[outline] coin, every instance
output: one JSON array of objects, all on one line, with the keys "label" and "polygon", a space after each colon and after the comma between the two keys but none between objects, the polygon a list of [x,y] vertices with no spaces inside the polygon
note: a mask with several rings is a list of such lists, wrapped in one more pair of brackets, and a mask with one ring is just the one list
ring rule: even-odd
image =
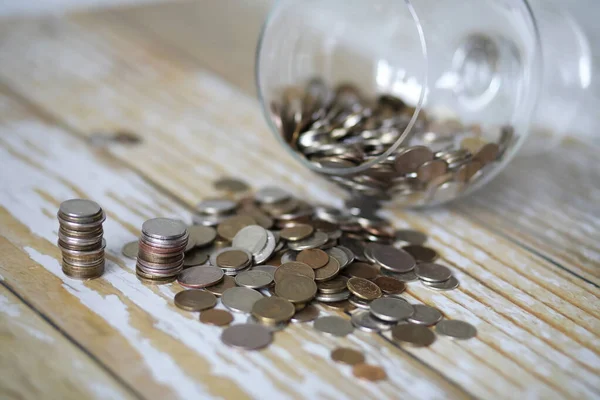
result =
[{"label": "coin", "polygon": [[236,193],[248,191],[250,188],[247,183],[235,178],[224,177],[217,180],[213,183],[213,187],[218,190]]},{"label": "coin", "polygon": [[236,209],[237,205],[234,201],[227,199],[206,199],[197,204],[196,208],[199,213],[204,214],[208,214],[212,215],[219,214],[228,214],[232,212]]},{"label": "coin", "polygon": [[421,263],[415,267],[415,272],[418,278],[424,281],[433,282],[443,282],[448,280],[452,277],[452,273],[450,269],[444,266],[439,264],[429,263]]},{"label": "coin", "polygon": [[402,273],[396,273],[389,270],[383,269],[379,271],[385,276],[393,277],[394,278],[402,282],[411,282],[419,280],[414,270],[408,272]]},{"label": "coin", "polygon": [[394,277],[386,276],[378,276],[373,282],[381,289],[384,294],[399,294],[405,291],[406,285],[402,282]]},{"label": "coin", "polygon": [[239,230],[233,239],[232,242],[233,247],[244,249],[246,250],[254,255],[264,248],[268,239],[267,230],[258,225],[249,225]]},{"label": "coin", "polygon": [[437,323],[435,327],[436,333],[456,339],[464,340],[474,338],[477,334],[477,329],[473,326],[466,322],[457,320],[444,320]]},{"label": "coin", "polygon": [[254,270],[247,271],[240,272],[235,278],[236,285],[255,289],[265,287],[269,285],[273,282],[273,276],[269,273],[264,271]]},{"label": "coin", "polygon": [[215,307],[217,301],[216,298],[213,294],[200,290],[186,290],[179,292],[175,295],[174,300],[175,305],[180,308],[187,311],[200,311]]},{"label": "coin", "polygon": [[265,327],[261,325],[249,324],[238,324],[226,328],[222,333],[221,338],[222,342],[229,346],[249,350],[255,350],[263,348],[269,345],[272,341],[272,333]]},{"label": "coin", "polygon": [[316,296],[317,288],[316,283],[311,279],[307,277],[298,275],[285,275],[280,281],[276,281],[275,290],[276,295],[285,299],[293,303],[304,303],[309,301]]},{"label": "coin", "polygon": [[122,253],[125,257],[136,260],[139,251],[138,242],[138,240],[130,242],[123,246],[122,251]]},{"label": "coin", "polygon": [[402,323],[392,328],[392,338],[396,341],[416,347],[423,347],[431,345],[435,340],[435,335],[431,330],[424,326],[410,323]]},{"label": "coin", "polygon": [[449,280],[442,282],[430,282],[422,281],[423,285],[427,287],[436,290],[443,291],[452,290],[458,287],[459,286],[459,282],[453,275]]},{"label": "coin", "polygon": [[355,307],[368,310],[370,307],[370,301],[365,300],[351,294],[348,298],[348,302]]},{"label": "coin", "polygon": [[393,272],[398,272],[403,273],[411,271],[415,268],[416,264],[415,260],[411,254],[403,250],[397,249],[391,246],[386,246],[380,245],[372,248],[372,253],[373,258],[381,267],[392,271]]},{"label": "coin", "polygon": [[318,301],[325,303],[337,302],[345,300],[349,298],[350,294],[351,293],[347,290],[343,290],[345,291],[330,294],[318,292],[315,298]]},{"label": "coin", "polygon": [[433,159],[434,156],[432,151],[428,148],[423,146],[415,146],[406,149],[398,154],[395,161],[395,169],[399,174],[404,175],[415,173],[421,165]]},{"label": "coin", "polygon": [[214,241],[216,237],[217,233],[214,228],[200,225],[193,225],[188,228],[189,238],[190,241],[193,241],[195,247],[203,247],[208,245]]},{"label": "coin", "polygon": [[340,317],[334,316],[326,316],[318,318],[314,321],[313,326],[315,329],[324,333],[339,337],[345,336],[353,332],[354,328],[352,324],[349,320]]},{"label": "coin", "polygon": [[268,324],[277,324],[289,321],[294,315],[296,310],[292,303],[285,299],[272,296],[274,297],[265,297],[255,302],[252,308],[251,314],[260,322]]},{"label": "coin", "polygon": [[395,231],[395,242],[403,242],[414,245],[423,245],[427,240],[427,235],[421,232],[413,230],[407,229],[404,229]]},{"label": "coin", "polygon": [[232,314],[227,311],[218,309],[210,309],[200,313],[199,320],[203,323],[211,325],[219,326],[223,326],[228,325],[234,320]]},{"label": "coin", "polygon": [[315,272],[312,268],[307,265],[303,263],[297,262],[288,262],[281,265],[275,272],[275,281],[276,283],[283,279],[286,275],[295,275],[304,276],[309,278],[314,281],[315,277]]},{"label": "coin", "polygon": [[414,314],[408,318],[409,322],[422,325],[429,326],[433,325],[439,322],[443,317],[440,311],[433,307],[425,305],[416,304],[412,306],[414,309]]},{"label": "coin", "polygon": [[102,212],[102,208],[95,202],[90,200],[84,199],[71,199],[62,202],[59,207],[59,213],[72,219],[83,219],[95,216]]},{"label": "coin", "polygon": [[362,299],[369,301],[376,299],[382,296],[381,289],[374,283],[365,279],[361,278],[353,277],[348,280],[347,283],[348,290],[356,296]]},{"label": "coin", "polygon": [[329,256],[329,257],[333,257],[337,260],[340,265],[340,269],[343,269],[347,267],[350,263],[350,259],[347,252],[343,249],[341,247],[333,247],[329,249],[326,251]]},{"label": "coin", "polygon": [[182,286],[190,288],[202,288],[213,285],[221,281],[224,275],[222,270],[218,268],[209,266],[200,266],[196,267],[192,267],[182,271],[177,278],[178,283]]},{"label": "coin", "polygon": [[280,233],[281,237],[286,240],[291,241],[296,241],[304,239],[312,235],[314,231],[313,226],[306,224],[297,224],[292,226],[284,228]]},{"label": "coin", "polygon": [[[416,245],[411,245],[401,248],[405,251],[411,255],[417,262],[422,263],[431,263],[437,259],[438,255],[436,251],[430,248],[422,246]],[[405,270],[400,272],[406,272]]]},{"label": "coin", "polygon": [[373,280],[377,277],[379,273],[378,268],[373,265],[361,262],[354,262],[347,266],[344,270],[344,274],[350,277],[357,277],[369,280]]},{"label": "coin", "polygon": [[496,160],[498,156],[499,152],[499,146],[495,143],[486,143],[474,156],[474,160],[480,161],[484,165]]},{"label": "coin", "polygon": [[166,218],[154,218],[144,222],[142,226],[142,232],[148,236],[155,239],[161,239],[163,240],[177,238],[184,236],[188,230],[182,221]]},{"label": "coin", "polygon": [[322,305],[327,308],[328,308],[344,312],[348,312],[354,310],[356,307],[347,300],[342,300],[344,301],[332,302],[318,302]]},{"label": "coin", "polygon": [[323,267],[315,270],[315,281],[320,282],[329,280],[334,278],[338,275],[340,271],[340,267],[338,261],[334,258],[329,258],[328,263]]},{"label": "coin", "polygon": [[252,271],[261,271],[266,272],[270,274],[273,280],[274,280],[275,275],[275,271],[276,271],[278,267],[270,265],[257,265],[259,266],[254,266],[252,267]]},{"label": "coin", "polygon": [[220,297],[224,292],[224,291],[228,289],[236,286],[235,279],[228,275],[224,275],[223,279],[218,283],[214,285],[208,286],[204,288],[206,291]]},{"label": "coin", "polygon": [[319,316],[320,312],[318,308],[313,305],[308,305],[301,310],[295,312],[291,320],[292,322],[296,322],[300,323],[313,321]]},{"label": "coin", "polygon": [[258,202],[266,204],[272,204],[281,202],[286,200],[291,197],[289,193],[277,187],[266,187],[256,192],[255,197]]},{"label": "coin", "polygon": [[278,240],[275,236],[275,234],[269,231],[266,231],[267,235],[267,242],[264,248],[255,254],[254,255],[254,261],[256,264],[260,264],[264,262],[271,257],[277,246],[277,242]]},{"label": "coin", "polygon": [[283,330],[289,325],[287,321],[276,324],[268,324],[262,321],[257,320],[253,315],[248,315],[246,322],[250,324],[256,324],[262,326],[266,328],[271,332],[275,332]]},{"label": "coin", "polygon": [[197,248],[191,250],[185,254],[184,263],[184,267],[188,267],[197,266],[204,264],[208,261],[209,257],[209,252],[215,250],[211,248],[207,249],[203,249]]},{"label": "coin", "polygon": [[250,263],[251,259],[251,255],[245,250],[237,249],[229,247],[229,248],[220,249],[215,255],[215,266],[222,268],[240,269],[246,266]]},{"label": "coin", "polygon": [[296,261],[305,263],[311,267],[311,268],[316,269],[323,267],[328,263],[329,259],[329,255],[324,251],[320,249],[306,249],[299,252],[296,257]]},{"label": "coin", "polygon": [[255,302],[263,298],[263,295],[253,289],[242,287],[233,287],[224,291],[221,300],[224,306],[231,311],[241,313],[250,313]]},{"label": "coin", "polygon": [[348,348],[342,347],[338,347],[331,352],[330,356],[332,360],[338,362],[349,365],[354,365],[362,363],[365,361],[364,355],[360,352],[356,350]]},{"label": "coin", "polygon": [[417,170],[417,179],[422,182],[429,182],[445,174],[448,168],[447,164],[444,160],[436,159],[437,160],[432,160],[422,164]]},{"label": "coin", "polygon": [[383,380],[387,379],[387,375],[384,369],[380,367],[363,363],[360,363],[353,366],[353,375],[361,379],[374,382]]},{"label": "coin", "polygon": [[238,215],[229,218],[217,225],[217,233],[223,238],[227,240],[232,241],[238,232],[242,229],[247,226],[256,225],[256,220],[250,216],[244,215]]},{"label": "coin", "polygon": [[360,310],[352,314],[351,321],[354,326],[359,329],[363,331],[372,333],[384,331],[391,329],[396,323],[381,320],[374,316],[373,314],[366,310]]},{"label": "coin", "polygon": [[346,285],[348,278],[344,276],[337,276],[330,280],[317,282],[317,287],[319,292],[329,294],[338,293],[346,290],[347,286]]},{"label": "coin", "polygon": [[288,247],[292,250],[299,251],[307,249],[317,248],[327,243],[329,239],[328,235],[322,232],[314,232],[313,235],[301,240],[293,242],[288,242]]},{"label": "coin", "polygon": [[376,317],[384,321],[397,322],[404,320],[410,317],[414,314],[413,306],[406,301],[391,297],[384,298],[381,298],[374,300],[370,303],[370,312]]}]

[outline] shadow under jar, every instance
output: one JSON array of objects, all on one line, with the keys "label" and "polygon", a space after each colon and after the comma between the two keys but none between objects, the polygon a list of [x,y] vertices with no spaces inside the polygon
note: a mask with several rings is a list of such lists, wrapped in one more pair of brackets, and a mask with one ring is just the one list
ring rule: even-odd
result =
[{"label": "shadow under jar", "polygon": [[404,206],[424,206],[444,203],[471,192],[490,180],[508,163],[522,144],[528,132],[540,85],[540,43],[535,21],[527,2],[522,0],[437,0],[433,1],[385,0],[278,0],[264,25],[257,53],[256,76],[260,100],[267,119],[280,142],[305,166],[359,197],[373,197]]}]

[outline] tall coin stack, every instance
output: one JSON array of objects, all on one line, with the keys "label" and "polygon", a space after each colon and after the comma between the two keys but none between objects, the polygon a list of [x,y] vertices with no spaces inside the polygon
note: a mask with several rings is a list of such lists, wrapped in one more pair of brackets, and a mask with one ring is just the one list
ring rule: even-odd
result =
[{"label": "tall coin stack", "polygon": [[183,268],[184,252],[186,248],[189,236],[186,225],[181,221],[165,218],[156,218],[145,221],[142,227],[142,232],[139,241],[139,249],[136,266],[136,273],[138,278],[143,282],[157,284],[169,283],[174,281]]},{"label": "tall coin stack", "polygon": [[106,243],[103,237],[103,229],[102,225],[105,219],[105,215],[102,209],[96,202],[82,199],[72,199],[63,202],[60,206],[57,215],[59,223],[58,246],[62,253],[62,270],[68,276],[79,279],[92,279],[103,275],[105,262],[104,253]]}]

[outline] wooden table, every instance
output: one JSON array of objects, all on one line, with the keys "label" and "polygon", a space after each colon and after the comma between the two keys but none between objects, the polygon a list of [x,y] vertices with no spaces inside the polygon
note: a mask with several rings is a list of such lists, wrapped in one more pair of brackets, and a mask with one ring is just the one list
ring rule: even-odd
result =
[{"label": "wooden table", "polygon": [[[234,352],[220,343],[220,329],[199,324],[196,314],[178,311],[171,301],[179,286],[144,287],[135,277],[134,263],[119,254],[123,244],[136,238],[143,220],[161,215],[188,219],[196,201],[216,194],[211,181],[222,175],[241,176],[256,187],[274,183],[313,201],[340,204],[339,194],[301,168],[277,144],[265,124],[253,92],[252,62],[255,40],[267,3],[250,7],[237,0],[220,0],[218,4],[174,3],[48,19],[3,21],[0,28],[0,398],[65,399],[100,398],[259,398],[263,399],[422,398],[598,398],[600,394],[600,173],[597,146],[570,139],[550,154],[516,159],[486,190],[450,207],[418,212],[395,210],[388,212],[396,226],[422,229],[462,283],[460,289],[440,294],[411,283],[407,299],[436,306],[449,318],[463,319],[478,327],[478,338],[460,343],[440,337],[431,348],[416,349],[400,347],[380,335],[358,332],[342,340],[323,337],[309,326],[294,325],[276,335],[274,344],[261,352]],[[86,282],[68,279],[61,272],[55,213],[60,202],[73,196],[97,200],[109,215],[104,230],[108,244],[107,269],[103,278]],[[381,383],[363,383],[353,378],[349,369],[332,363],[328,353],[338,344],[362,349],[370,362],[385,367],[390,379]],[[93,132],[126,129],[144,136],[139,146],[116,144],[103,148],[92,148],[87,137]]]}]

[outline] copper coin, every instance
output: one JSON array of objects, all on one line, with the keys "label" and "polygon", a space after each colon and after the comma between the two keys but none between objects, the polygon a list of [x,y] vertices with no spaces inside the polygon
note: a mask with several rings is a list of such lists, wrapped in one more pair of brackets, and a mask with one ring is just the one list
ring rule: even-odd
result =
[{"label": "copper coin", "polygon": [[322,306],[339,311],[348,312],[353,310],[357,308],[347,300],[342,300],[344,301],[330,302],[319,302]]},{"label": "copper coin", "polygon": [[417,171],[417,179],[422,182],[429,182],[436,178],[445,174],[448,168],[447,164],[445,161],[437,159],[438,160],[432,160],[425,163],[420,166]]},{"label": "copper coin", "polygon": [[405,175],[413,173],[423,164],[433,159],[434,155],[432,151],[428,148],[423,146],[414,146],[403,151],[396,156],[395,165],[396,171],[401,175]]},{"label": "copper coin", "polygon": [[414,245],[410,245],[402,248],[403,250],[407,252],[419,263],[431,263],[437,259],[438,255],[436,251],[430,248],[424,246]]},{"label": "copper coin", "polygon": [[223,279],[224,275],[223,271],[217,267],[205,266],[199,266],[197,267],[192,267],[182,271],[177,278],[178,283],[182,286],[190,288],[202,288],[213,285],[219,282]]},{"label": "copper coin", "polygon": [[296,261],[305,263],[314,269],[318,269],[325,266],[329,261],[329,255],[324,251],[320,249],[307,249],[299,252],[296,257]]},{"label": "copper coin", "polygon": [[368,280],[362,278],[355,277],[348,279],[347,284],[348,290],[358,297],[364,300],[370,301],[381,297],[382,293],[381,289],[374,283]]},{"label": "copper coin", "polygon": [[184,290],[175,294],[174,301],[175,305],[179,308],[188,311],[200,311],[212,308],[216,305],[217,300],[215,296],[208,292],[200,290]]},{"label": "copper coin", "polygon": [[500,150],[498,144],[494,143],[487,143],[474,155],[474,159],[480,162],[485,165],[492,162],[496,160],[498,156]]},{"label": "copper coin", "polygon": [[232,241],[236,234],[242,229],[247,226],[254,225],[256,224],[256,220],[250,216],[244,215],[237,215],[239,216],[234,216],[224,221],[217,226],[217,233],[223,238]]},{"label": "copper coin", "polygon": [[223,279],[218,283],[214,285],[203,288],[208,292],[220,297],[228,288],[236,287],[235,279],[232,276],[224,275]]},{"label": "copper coin", "polygon": [[399,294],[403,292],[406,288],[405,284],[399,280],[392,277],[386,276],[378,276],[373,282],[381,289],[384,294]]},{"label": "copper coin", "polygon": [[247,254],[240,250],[230,250],[220,253],[216,258],[216,266],[224,268],[232,268],[236,269],[241,267],[247,264],[250,260]]},{"label": "copper coin", "polygon": [[329,280],[335,278],[339,274],[340,270],[340,266],[338,260],[330,256],[328,263],[323,267],[315,270],[315,281],[320,282]]},{"label": "copper coin", "polygon": [[399,342],[417,347],[425,347],[431,345],[435,340],[435,335],[431,330],[424,326],[410,323],[402,323],[392,328],[392,336],[394,340]]},{"label": "copper coin", "polygon": [[299,323],[312,321],[319,317],[320,312],[318,308],[313,305],[308,305],[302,309],[297,311],[292,318],[292,322],[297,322]]},{"label": "copper coin", "polygon": [[360,363],[353,366],[353,375],[361,379],[372,381],[378,381],[387,379],[387,375],[384,369],[380,367],[364,363]]},{"label": "copper coin", "polygon": [[274,279],[276,283],[283,279],[287,275],[295,275],[304,276],[309,278],[314,281],[315,277],[315,271],[310,267],[306,264],[298,262],[288,262],[283,264],[276,270],[274,275]]},{"label": "copper coin", "polygon": [[373,280],[377,277],[379,273],[378,268],[373,265],[361,262],[354,262],[347,266],[344,270],[343,274],[352,277],[357,277],[369,280]]},{"label": "copper coin", "polygon": [[280,234],[283,239],[290,241],[296,241],[304,239],[310,236],[314,231],[313,226],[306,224],[298,224],[288,227],[287,227],[280,231]]},{"label": "copper coin", "polygon": [[365,359],[364,355],[359,351],[350,348],[340,347],[333,350],[330,355],[332,360],[346,364],[350,365],[354,365],[364,363]]}]

